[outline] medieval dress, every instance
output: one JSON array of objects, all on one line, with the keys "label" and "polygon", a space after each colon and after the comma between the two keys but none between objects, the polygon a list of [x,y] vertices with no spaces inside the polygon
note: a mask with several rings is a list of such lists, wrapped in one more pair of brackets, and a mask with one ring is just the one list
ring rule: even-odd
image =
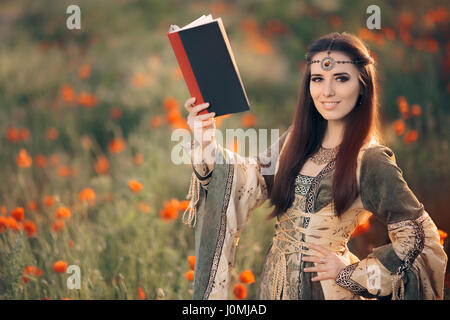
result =
[{"label": "medieval dress", "polygon": [[[422,205],[414,195],[403,178],[401,169],[397,166],[393,151],[387,147],[372,141],[362,146],[357,159],[357,171],[358,197],[339,219],[334,212],[332,197],[332,182],[335,160],[331,160],[315,177],[298,174],[295,181],[295,199],[289,209],[277,218],[274,238],[265,258],[258,293],[258,299],[346,300],[359,299],[443,299],[444,289],[444,277],[447,261],[436,226]],[[194,166],[188,197],[190,205],[183,216],[184,222],[191,225],[195,232],[195,242],[194,299],[227,299],[236,247],[240,235],[252,211],[268,199],[268,184],[273,183],[274,175],[263,175],[262,167],[276,162],[275,174],[278,169],[278,160],[291,130],[292,125],[274,144],[258,156],[245,158],[217,144],[213,170],[205,177],[199,175]],[[391,243],[374,249],[367,257],[361,261],[348,250],[347,244],[354,230],[368,219],[372,214],[386,225]],[[313,262],[302,261],[303,255],[321,255],[308,247],[308,243],[318,244],[340,256],[347,266],[333,279],[312,282],[311,278],[318,275],[314,272],[304,272],[304,268],[317,265]]]}]

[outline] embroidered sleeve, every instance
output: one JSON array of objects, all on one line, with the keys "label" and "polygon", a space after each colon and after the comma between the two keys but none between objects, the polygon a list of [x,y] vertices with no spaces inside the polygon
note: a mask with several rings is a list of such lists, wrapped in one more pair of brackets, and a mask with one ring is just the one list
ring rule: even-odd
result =
[{"label": "embroidered sleeve", "polygon": [[[234,185],[233,192],[235,202],[234,206],[237,212],[237,230],[241,230],[247,221],[252,211],[264,203],[269,198],[269,184],[272,183],[281,150],[290,132],[292,127],[289,127],[282,135],[265,150],[260,153],[256,156],[244,157],[220,145],[216,144],[215,152],[223,154],[226,162],[234,165]],[[208,183],[212,178],[207,178],[206,182]]]},{"label": "embroidered sleeve", "polygon": [[[436,227],[421,203],[417,199],[403,178],[401,169],[396,165],[395,156],[391,149],[384,146],[377,146],[366,150],[362,158],[360,176],[360,194],[363,206],[367,210],[371,212],[380,220],[387,225],[388,234],[391,241],[389,245],[377,248],[365,259],[353,265],[346,267],[338,276],[335,282],[359,295],[369,297],[392,296],[392,299],[422,298],[435,299],[442,298],[443,290],[443,279],[447,258],[440,243]],[[408,287],[405,287],[405,282],[408,278]]]},{"label": "embroidered sleeve", "polygon": [[[193,186],[191,194],[200,194],[198,198],[193,195],[192,208],[199,208],[197,213],[195,209],[185,220],[191,222],[195,229],[196,275],[194,282],[194,299],[227,299],[232,273],[231,272],[234,262],[234,255],[240,235],[244,228],[253,210],[264,202],[269,197],[264,176],[268,173],[263,171],[262,164],[266,164],[264,159],[257,161],[258,157],[244,157],[217,144],[214,168],[208,188],[208,196],[202,188]],[[198,183],[198,177],[193,173],[192,179]],[[276,158],[271,158],[271,163],[277,163]],[[276,152],[269,153],[276,157]]]},{"label": "embroidered sleeve", "polygon": [[284,132],[282,136],[269,147],[258,155],[248,158],[244,158],[237,154],[235,154],[239,163],[236,166],[237,180],[241,182],[241,186],[238,186],[238,200],[244,200],[238,205],[242,205],[250,211],[261,205],[269,196],[271,187],[275,173],[281,150],[291,131],[292,125]]},{"label": "embroidered sleeve", "polygon": [[227,158],[234,164],[235,172],[235,206],[237,213],[237,230],[241,230],[247,221],[252,211],[264,203],[269,198],[269,185],[272,183],[281,149],[287,139],[290,128],[268,148],[256,156],[244,157],[225,148],[219,147],[222,150],[227,153]]},{"label": "embroidered sleeve", "polygon": [[339,274],[336,279],[336,283],[342,287],[351,291],[355,294],[367,298],[375,298],[381,296],[388,296],[391,292],[391,281],[390,272],[382,265],[378,259],[370,257],[352,264],[344,268]]}]

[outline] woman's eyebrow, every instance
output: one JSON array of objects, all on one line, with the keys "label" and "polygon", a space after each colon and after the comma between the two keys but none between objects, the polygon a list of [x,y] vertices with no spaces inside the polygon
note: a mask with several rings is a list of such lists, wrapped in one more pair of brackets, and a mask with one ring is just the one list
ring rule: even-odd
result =
[{"label": "woman's eyebrow", "polygon": [[[349,76],[349,74],[345,72],[340,72],[342,73],[335,73],[334,76],[345,75]],[[311,74],[311,76],[322,76],[322,74]]]}]

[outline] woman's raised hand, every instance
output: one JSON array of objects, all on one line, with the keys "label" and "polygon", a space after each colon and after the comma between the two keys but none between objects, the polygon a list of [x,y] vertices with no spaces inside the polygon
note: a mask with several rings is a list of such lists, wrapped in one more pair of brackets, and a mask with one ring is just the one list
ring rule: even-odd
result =
[{"label": "woman's raised hand", "polygon": [[196,98],[192,97],[187,99],[184,106],[189,113],[187,119],[187,123],[190,129],[194,136],[194,138],[201,146],[205,146],[214,141],[215,135],[215,118],[214,120],[215,112],[199,115],[199,112],[209,107],[209,103],[205,103],[195,106],[194,105]]}]

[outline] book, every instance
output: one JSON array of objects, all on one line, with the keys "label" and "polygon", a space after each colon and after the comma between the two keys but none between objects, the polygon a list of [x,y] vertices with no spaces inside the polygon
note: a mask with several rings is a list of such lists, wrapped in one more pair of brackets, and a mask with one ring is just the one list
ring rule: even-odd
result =
[{"label": "book", "polygon": [[211,105],[199,114],[215,112],[215,117],[249,110],[250,105],[223,23],[221,18],[213,19],[211,15],[203,16],[181,28],[175,25],[170,26],[168,36],[180,68],[191,96],[196,98],[195,106],[207,102]]}]

